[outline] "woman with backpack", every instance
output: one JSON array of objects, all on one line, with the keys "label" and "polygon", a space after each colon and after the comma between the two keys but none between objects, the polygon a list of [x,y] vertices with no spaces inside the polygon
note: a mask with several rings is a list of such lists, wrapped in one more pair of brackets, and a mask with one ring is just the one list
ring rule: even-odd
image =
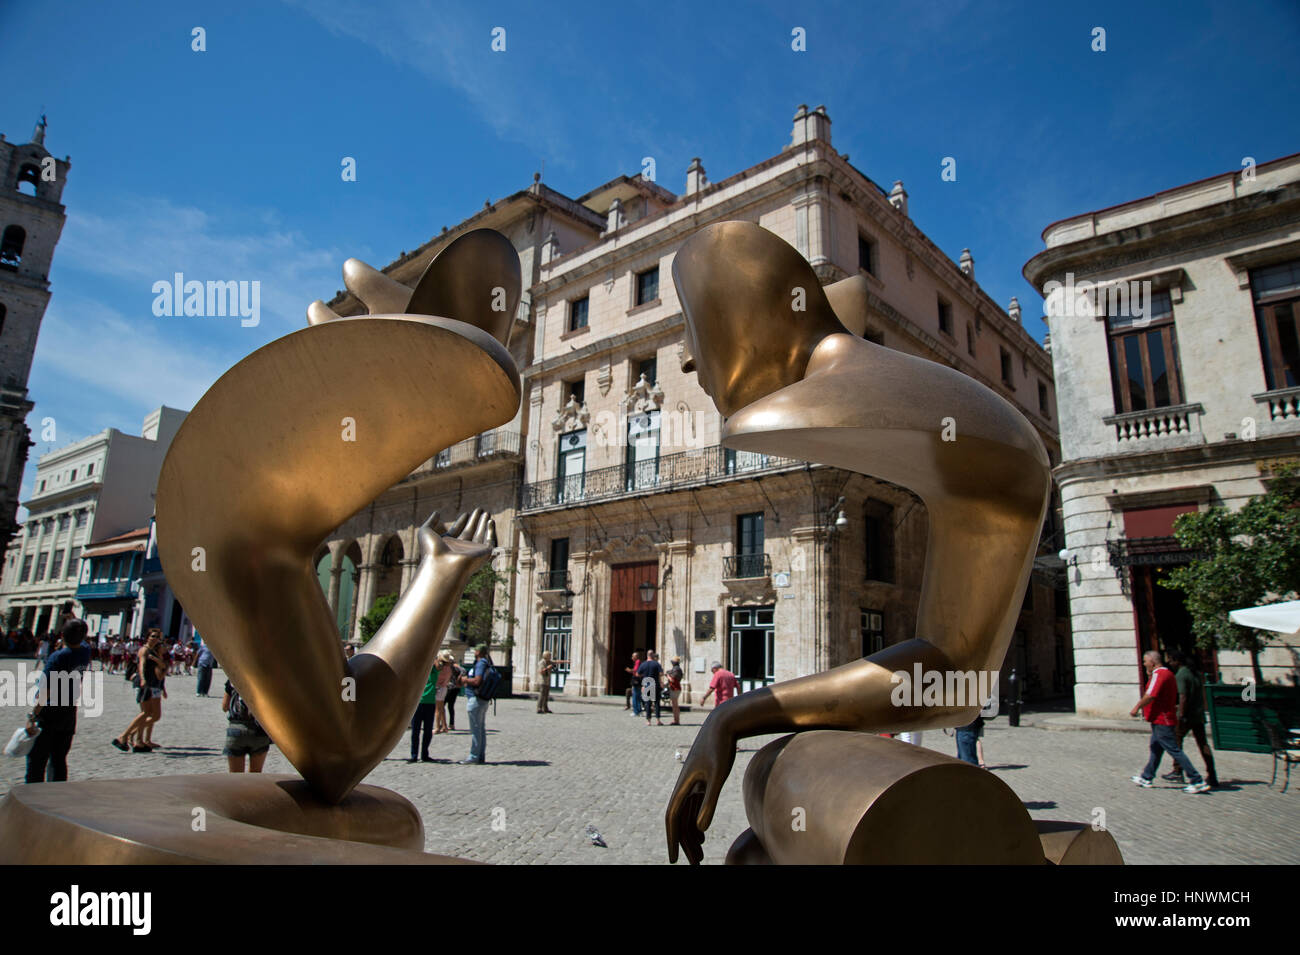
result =
[{"label": "woman with backpack", "polygon": [[261,773],[272,741],[231,682],[226,680],[222,702],[222,710],[228,713],[228,726],[223,754],[227,757],[229,773],[241,773],[245,772],[245,755],[248,760],[248,772]]}]

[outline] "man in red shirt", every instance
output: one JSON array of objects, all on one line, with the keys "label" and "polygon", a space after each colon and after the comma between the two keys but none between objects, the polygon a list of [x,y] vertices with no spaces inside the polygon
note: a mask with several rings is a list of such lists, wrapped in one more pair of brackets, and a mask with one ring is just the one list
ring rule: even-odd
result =
[{"label": "man in red shirt", "polygon": [[738,687],[738,681],[734,674],[723,668],[720,662],[714,662],[711,667],[713,676],[707,691],[701,701],[701,707],[705,704],[710,695],[716,692],[716,702],[719,706],[733,697]]},{"label": "man in red shirt", "polygon": [[1149,650],[1143,656],[1143,665],[1150,679],[1141,698],[1129,714],[1135,717],[1143,710],[1143,716],[1151,725],[1150,754],[1148,763],[1142,773],[1131,778],[1141,788],[1150,788],[1163,755],[1166,751],[1184,773],[1190,782],[1182,791],[1189,793],[1203,793],[1210,789],[1181,748],[1176,735],[1178,693],[1175,675],[1164,665],[1159,651]]}]

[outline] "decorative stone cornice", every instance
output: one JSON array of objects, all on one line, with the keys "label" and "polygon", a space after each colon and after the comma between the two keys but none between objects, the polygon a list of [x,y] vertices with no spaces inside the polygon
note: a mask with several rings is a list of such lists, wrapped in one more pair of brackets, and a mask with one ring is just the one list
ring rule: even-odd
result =
[{"label": "decorative stone cornice", "polygon": [[552,426],[555,431],[562,433],[582,429],[586,427],[590,417],[589,411],[585,403],[579,405],[574,397],[570,396],[568,402],[556,414],[552,420]]},{"label": "decorative stone cornice", "polygon": [[620,403],[630,415],[659,410],[662,406],[664,395],[657,382],[653,384],[647,381],[645,375],[641,374],[638,380],[626,394]]}]

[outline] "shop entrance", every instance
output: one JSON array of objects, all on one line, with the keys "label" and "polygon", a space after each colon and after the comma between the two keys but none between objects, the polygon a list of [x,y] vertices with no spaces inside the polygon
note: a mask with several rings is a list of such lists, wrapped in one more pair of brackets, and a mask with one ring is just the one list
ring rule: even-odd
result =
[{"label": "shop entrance", "polygon": [[745,692],[775,682],[774,613],[774,607],[757,608],[732,608],[729,613],[730,622],[729,663],[740,684],[740,691]]}]

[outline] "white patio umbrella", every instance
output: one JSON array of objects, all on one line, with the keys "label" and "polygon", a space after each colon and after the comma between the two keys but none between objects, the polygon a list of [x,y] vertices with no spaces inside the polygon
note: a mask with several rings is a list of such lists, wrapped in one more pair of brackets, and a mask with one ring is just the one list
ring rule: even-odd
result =
[{"label": "white patio umbrella", "polygon": [[1295,600],[1229,611],[1229,617],[1232,622],[1242,626],[1279,632],[1293,636],[1300,635],[1300,600]]}]

